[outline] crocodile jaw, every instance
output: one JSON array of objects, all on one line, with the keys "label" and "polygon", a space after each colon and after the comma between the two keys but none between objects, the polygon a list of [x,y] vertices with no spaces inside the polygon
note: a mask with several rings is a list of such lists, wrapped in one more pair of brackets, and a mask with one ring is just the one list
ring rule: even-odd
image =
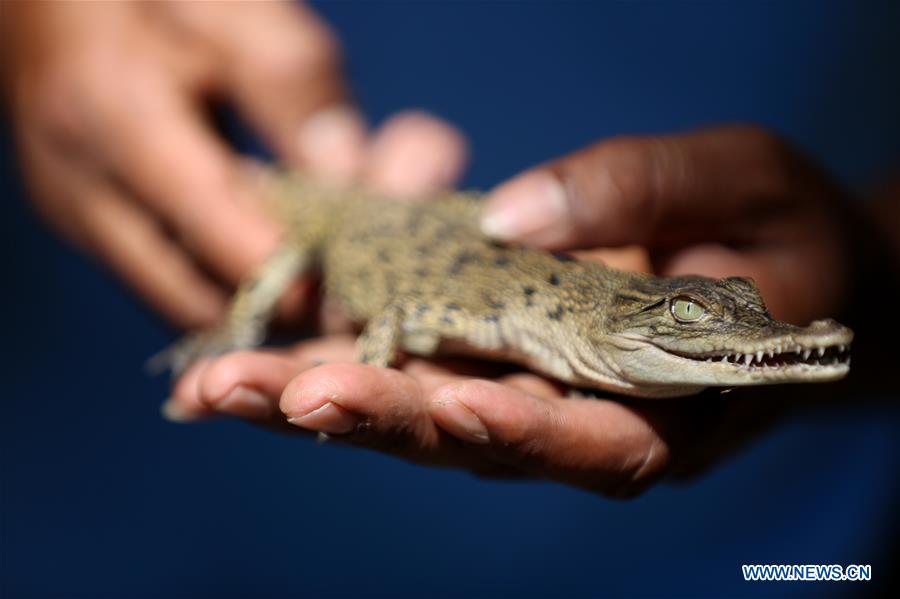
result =
[{"label": "crocodile jaw", "polygon": [[[687,395],[703,387],[720,386],[724,387],[771,384],[825,382],[839,380],[848,374],[850,363],[850,344],[854,335],[851,330],[831,320],[813,322],[809,327],[745,342],[731,340],[719,347],[679,347],[665,348],[651,339],[626,335],[618,338],[616,359],[623,378],[634,384],[653,386],[657,396]],[[679,393],[678,388],[684,388],[685,392]]]}]

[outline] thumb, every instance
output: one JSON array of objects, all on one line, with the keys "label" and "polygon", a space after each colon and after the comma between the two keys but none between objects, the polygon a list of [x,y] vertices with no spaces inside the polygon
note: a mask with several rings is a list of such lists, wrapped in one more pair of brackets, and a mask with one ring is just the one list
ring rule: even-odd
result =
[{"label": "thumb", "polygon": [[739,234],[738,228],[752,226],[755,214],[768,217],[786,188],[789,174],[784,161],[787,154],[783,142],[763,130],[747,126],[729,126],[687,134],[615,138],[599,143],[526,172],[499,186],[489,197],[482,219],[482,229],[491,237],[557,249],[638,244],[653,246],[703,239],[712,240]]}]

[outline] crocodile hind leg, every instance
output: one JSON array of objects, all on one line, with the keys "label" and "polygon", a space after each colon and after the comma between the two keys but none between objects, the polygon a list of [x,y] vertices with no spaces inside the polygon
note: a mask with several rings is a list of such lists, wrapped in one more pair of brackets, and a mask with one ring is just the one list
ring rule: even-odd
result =
[{"label": "crocodile hind leg", "polygon": [[440,344],[442,338],[450,338],[458,336],[458,332],[451,326],[453,321],[445,316],[441,319],[423,317],[422,302],[412,299],[397,299],[369,321],[357,341],[357,357],[360,362],[381,367],[387,367],[394,364],[399,348],[417,355],[426,357],[434,355]]},{"label": "crocodile hind leg", "polygon": [[150,371],[158,372],[169,368],[176,377],[198,359],[256,346],[264,340],[268,323],[272,316],[278,301],[292,281],[311,266],[310,249],[294,243],[286,243],[279,247],[256,272],[239,285],[238,289],[230,304],[225,321],[218,326],[211,329],[190,334],[148,360],[147,367]]}]

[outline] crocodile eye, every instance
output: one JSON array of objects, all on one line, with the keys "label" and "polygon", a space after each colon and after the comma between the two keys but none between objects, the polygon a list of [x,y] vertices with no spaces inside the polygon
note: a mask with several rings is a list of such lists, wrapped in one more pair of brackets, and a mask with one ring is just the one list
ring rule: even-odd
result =
[{"label": "crocodile eye", "polygon": [[681,322],[695,322],[705,315],[706,311],[704,306],[692,298],[682,296],[674,298],[671,303],[670,310],[675,319]]}]

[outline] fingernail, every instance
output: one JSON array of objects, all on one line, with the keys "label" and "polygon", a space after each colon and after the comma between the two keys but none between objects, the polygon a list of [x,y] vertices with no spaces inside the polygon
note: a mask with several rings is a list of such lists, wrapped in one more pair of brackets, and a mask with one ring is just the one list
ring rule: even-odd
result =
[{"label": "fingernail", "polygon": [[355,176],[362,163],[362,154],[365,138],[365,125],[359,113],[349,107],[339,106],[324,109],[310,116],[304,123],[299,133],[297,149],[302,165],[315,175],[328,181],[347,182]]},{"label": "fingernail", "polygon": [[192,422],[198,420],[198,416],[194,413],[185,409],[182,404],[171,398],[169,398],[161,405],[160,410],[161,416],[167,421],[178,424]]},{"label": "fingernail", "polygon": [[253,419],[264,419],[272,414],[272,404],[269,398],[255,390],[242,386],[237,386],[221,400],[213,405],[216,410],[244,418]]},{"label": "fingernail", "polygon": [[465,441],[477,444],[487,444],[490,440],[487,429],[475,413],[458,401],[445,399],[434,401],[434,408],[439,414],[441,427],[451,434]]},{"label": "fingernail", "polygon": [[547,170],[538,170],[521,175],[496,189],[490,196],[481,221],[481,227],[484,234],[490,237],[507,240],[519,239],[539,233],[556,225],[568,216],[568,202],[565,189],[558,179]]},{"label": "fingernail", "polygon": [[332,402],[328,402],[322,406],[305,415],[287,418],[291,424],[317,432],[331,434],[346,434],[356,429],[359,421],[356,415]]}]

